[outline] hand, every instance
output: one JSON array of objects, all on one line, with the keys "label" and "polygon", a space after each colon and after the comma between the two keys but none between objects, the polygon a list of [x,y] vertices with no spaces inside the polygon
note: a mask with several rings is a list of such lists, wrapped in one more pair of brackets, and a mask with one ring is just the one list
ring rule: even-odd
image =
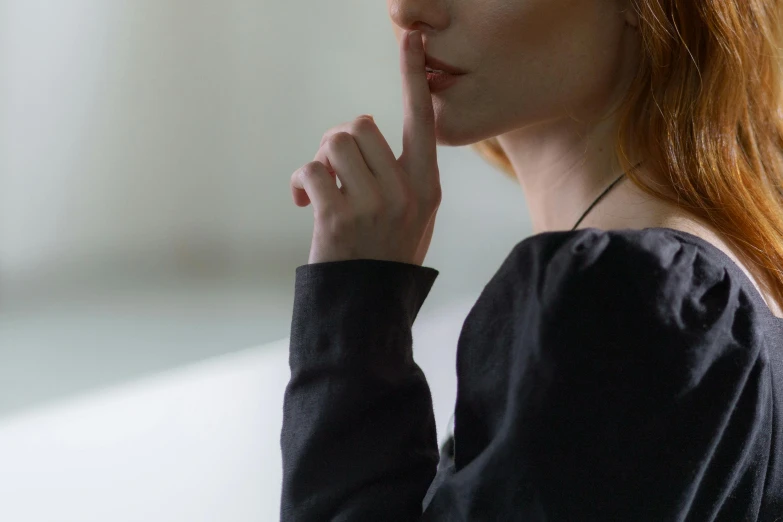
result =
[{"label": "hand", "polygon": [[[364,116],[330,129],[324,135],[314,160],[294,172],[291,178],[291,188],[295,204],[302,207],[313,203],[315,221],[309,263],[358,259],[387,260],[422,265],[430,244],[436,215],[442,196],[437,161],[433,106],[425,71],[425,60],[420,31],[405,32],[400,44],[404,115],[402,155],[397,159],[372,118]],[[341,187],[337,187],[336,178],[340,179]]]}]

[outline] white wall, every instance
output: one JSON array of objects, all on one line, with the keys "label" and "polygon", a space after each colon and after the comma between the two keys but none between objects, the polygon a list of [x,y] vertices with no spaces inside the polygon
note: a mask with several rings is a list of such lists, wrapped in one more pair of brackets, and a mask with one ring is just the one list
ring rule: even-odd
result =
[{"label": "white wall", "polygon": [[9,156],[1,180],[3,240],[0,244],[0,265],[7,277],[59,265],[143,254],[149,262],[166,262],[178,256],[215,256],[232,252],[259,251],[274,244],[301,250],[308,215],[292,208],[287,187],[291,171],[312,158],[323,130],[363,111],[373,111],[383,123],[393,118],[398,93],[393,40],[382,2],[304,2],[173,0],[68,0],[11,0],[6,7],[4,39],[8,61],[4,77]]},{"label": "white wall", "polygon": [[[6,411],[288,336],[294,269],[307,261],[312,229],[312,209],[293,205],[288,184],[292,171],[313,158],[324,131],[365,111],[373,114],[395,153],[401,153],[402,105],[397,48],[385,2],[361,0],[316,1],[226,0],[0,0],[0,303],[0,415]],[[530,232],[521,189],[466,148],[440,148],[439,157],[444,197],[426,264],[442,271],[426,306],[478,293],[511,248]]]},{"label": "white wall", "polygon": [[[187,381],[190,365],[284,338],[289,332],[295,266],[306,264],[312,231],[312,209],[294,206],[288,189],[291,172],[313,158],[323,132],[362,113],[372,113],[396,153],[400,152],[402,121],[398,49],[383,0],[0,0],[0,451],[0,496],[14,495],[15,505],[0,499],[0,520],[53,522],[45,513],[90,513],[93,518],[72,516],[61,520],[164,520],[150,516],[180,480],[189,479],[187,494],[200,495],[203,517],[239,498],[243,515],[220,520],[254,520],[253,494],[277,495],[272,476],[257,466],[256,440],[275,440],[275,429],[262,430],[266,412],[245,415],[255,399],[252,385],[224,393],[228,410],[218,401],[199,409],[205,383],[232,385],[222,363],[200,365],[196,381]],[[440,369],[430,384],[437,403],[448,404],[453,390],[453,354],[463,315],[513,246],[531,232],[521,190],[464,147],[438,150],[444,197],[426,264],[441,272],[419,317],[456,306],[460,310],[449,324],[436,323],[437,337],[417,351],[417,358]],[[102,516],[136,498],[139,503],[126,518]],[[199,520],[179,503],[165,520]],[[4,517],[9,509],[28,505],[42,516]],[[167,419],[156,406],[186,409],[187,415]],[[193,467],[217,466],[216,476],[197,476]],[[247,379],[258,379],[264,370],[260,355]],[[196,433],[181,448],[173,435]],[[144,461],[160,466],[152,476],[142,468]],[[211,440],[208,427],[227,422]],[[220,461],[222,445],[235,443],[230,452]]]},{"label": "white wall", "polygon": [[[399,153],[402,117],[397,47],[384,3],[361,0],[319,1],[198,0],[5,0],[3,51],[7,58],[2,78],[5,128],[3,169],[0,175],[0,273],[8,280],[71,267],[141,263],[212,262],[254,254],[267,262],[288,263],[306,256],[312,221],[311,211],[293,206],[288,187],[291,172],[314,157],[322,132],[363,112],[373,113],[395,152]],[[511,185],[488,167],[476,161],[475,177],[494,177],[498,188]],[[521,206],[521,192],[512,195]]]}]

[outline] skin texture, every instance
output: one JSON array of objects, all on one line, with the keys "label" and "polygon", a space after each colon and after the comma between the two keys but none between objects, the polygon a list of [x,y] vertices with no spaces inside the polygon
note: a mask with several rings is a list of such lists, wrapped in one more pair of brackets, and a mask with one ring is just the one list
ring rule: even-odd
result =
[{"label": "skin texture", "polygon": [[[358,259],[374,259],[422,265],[431,241],[437,210],[441,201],[441,190],[436,150],[433,107],[425,72],[424,51],[420,31],[406,32],[400,40],[400,66],[403,88],[403,151],[399,159],[395,157],[388,143],[372,119],[362,116],[328,130],[324,135],[314,159],[293,173],[291,180],[292,197],[298,206],[314,205],[314,230],[309,259],[309,264]],[[341,180],[339,189],[335,178]]]},{"label": "skin texture", "polygon": [[[327,130],[313,160],[291,176],[292,197],[299,207],[313,203],[315,223],[309,263],[368,258],[422,264],[428,250],[441,195],[435,144],[458,147],[496,136],[511,162],[530,210],[534,233],[570,229],[599,194],[622,173],[615,157],[616,118],[613,110],[619,105],[638,67],[640,48],[638,20],[627,0],[387,0],[388,12],[400,49],[405,118],[402,156],[395,159],[385,139],[373,122],[362,117]],[[667,227],[686,231],[701,237],[727,253],[749,276],[777,316],[783,316],[782,308],[767,295],[723,237],[708,224],[675,207],[654,199],[623,179],[596,205],[578,227],[605,229]],[[404,38],[412,31],[420,32],[425,54],[467,71],[453,87],[438,93],[430,93],[424,73],[424,54],[408,53]],[[639,174],[657,180],[666,173],[653,172],[642,163]],[[629,151],[633,164],[643,160]]]},{"label": "skin texture", "polygon": [[[433,96],[438,144],[453,146],[464,145],[497,136],[514,167],[528,203],[535,232],[569,229],[599,193],[621,173],[614,159],[614,119],[610,111],[619,103],[637,67],[638,47],[637,20],[625,0],[387,0],[394,33],[399,38],[403,30],[422,29],[427,53],[468,72],[457,85]],[[590,213],[591,219],[599,217],[598,207]],[[585,220],[581,227],[599,224]],[[599,207],[608,208],[606,197]],[[611,191],[617,193],[624,182]]]},{"label": "skin texture", "polygon": [[[495,136],[512,164],[529,209],[534,233],[571,229],[585,210],[622,172],[615,156],[616,119],[613,110],[619,105],[637,69],[640,54],[639,21],[628,0],[386,0],[394,35],[399,39],[405,30],[418,29],[423,33],[426,53],[467,72],[454,87],[433,95],[436,143],[447,146],[463,146]],[[725,252],[746,273],[767,302],[773,314],[783,318],[783,306],[766,293],[727,240],[708,223],[680,209],[650,197],[623,178],[583,219],[578,228],[594,227],[606,230],[627,228],[664,227],[682,230],[701,237]],[[652,179],[659,179],[666,174],[652,171],[643,163],[637,172]],[[634,165],[644,159],[630,153]]]}]

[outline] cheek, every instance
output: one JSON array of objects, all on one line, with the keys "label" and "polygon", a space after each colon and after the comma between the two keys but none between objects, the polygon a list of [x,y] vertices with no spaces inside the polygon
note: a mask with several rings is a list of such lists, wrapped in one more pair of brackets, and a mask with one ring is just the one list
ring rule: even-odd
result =
[{"label": "cheek", "polygon": [[471,26],[471,40],[475,42],[482,56],[481,69],[482,84],[493,100],[514,112],[524,113],[526,119],[546,118],[556,116],[555,111],[576,111],[590,104],[594,105],[608,90],[617,62],[621,19],[612,9],[613,2],[590,0],[492,0],[475,3],[468,18],[478,21]]},{"label": "cheek", "polygon": [[488,53],[488,58],[503,61],[533,59],[549,53],[556,53],[558,47],[564,43],[563,32],[571,23],[568,13],[573,13],[568,8],[575,0],[521,0],[512,2],[505,0],[488,0],[474,4],[467,18],[472,21],[471,26],[472,35],[484,51]]}]

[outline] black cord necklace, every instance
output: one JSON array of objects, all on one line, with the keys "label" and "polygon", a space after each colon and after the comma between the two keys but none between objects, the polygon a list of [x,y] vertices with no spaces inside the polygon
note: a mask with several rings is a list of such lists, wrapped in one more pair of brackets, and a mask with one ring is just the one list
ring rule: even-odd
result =
[{"label": "black cord necklace", "polygon": [[[576,230],[577,227],[595,205],[626,175],[626,173],[623,173],[602,192],[593,202],[582,215],[570,231]],[[634,170],[640,166],[641,162],[634,166],[631,170]]]},{"label": "black cord necklace", "polygon": [[[450,459],[454,459],[454,422],[455,412],[453,412],[448,422],[448,425],[446,429],[447,433],[446,441],[442,444],[441,449]],[[583,214],[571,230],[575,230],[578,225],[595,205],[621,180],[627,173],[623,173],[599,195]],[[643,162],[640,162],[630,169],[634,170],[640,166]]]}]

